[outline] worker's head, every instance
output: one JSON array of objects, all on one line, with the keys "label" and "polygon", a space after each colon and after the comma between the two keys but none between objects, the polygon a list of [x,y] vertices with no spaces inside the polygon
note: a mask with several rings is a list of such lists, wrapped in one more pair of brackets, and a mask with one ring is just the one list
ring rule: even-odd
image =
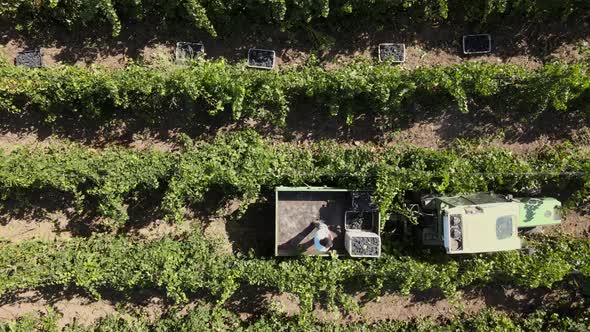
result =
[{"label": "worker's head", "polygon": [[321,245],[326,248],[331,248],[333,246],[333,242],[331,238],[327,237],[325,238],[324,238],[319,241],[320,245]]}]

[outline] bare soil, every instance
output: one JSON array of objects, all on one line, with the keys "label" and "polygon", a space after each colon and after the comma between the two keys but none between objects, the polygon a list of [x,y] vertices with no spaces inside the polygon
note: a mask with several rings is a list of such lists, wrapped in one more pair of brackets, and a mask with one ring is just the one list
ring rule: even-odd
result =
[{"label": "bare soil", "polygon": [[15,299],[9,303],[0,304],[0,321],[5,321],[14,320],[25,315],[36,315],[41,314],[46,315],[49,307],[55,310],[54,311],[62,316],[59,321],[60,326],[73,323],[75,321],[80,324],[88,326],[100,319],[117,313],[117,311],[114,304],[107,300],[96,301],[77,295],[70,297],[55,299],[47,298],[37,291],[29,291],[17,295]]},{"label": "bare soil", "polygon": [[[464,314],[475,314],[489,306],[512,315],[528,314],[542,308],[550,308],[560,310],[573,310],[588,307],[587,300],[574,291],[565,289],[549,290],[544,289],[528,290],[495,286],[467,288],[454,299],[442,298],[440,291],[415,292],[407,296],[395,294],[387,294],[377,299],[368,301],[363,300],[364,294],[359,294],[354,298],[360,306],[360,312],[345,315],[341,312],[327,311],[321,304],[315,305],[314,314],[319,320],[346,323],[361,321],[371,323],[387,320],[395,320],[410,321],[416,319],[445,320]],[[136,299],[127,300],[109,296],[102,300],[94,300],[79,294],[52,293],[37,290],[19,293],[9,300],[0,302],[0,321],[14,320],[25,315],[42,315],[51,310],[61,315],[58,321],[60,327],[75,322],[88,326],[109,315],[117,315],[128,319],[132,316],[144,316],[152,323],[171,309],[183,316],[202,301],[197,299],[180,306],[167,303],[158,295],[146,293]],[[280,312],[292,317],[300,312],[299,302],[294,295],[287,293],[275,293],[259,289],[249,291],[239,291],[224,306],[237,313],[242,320],[252,319],[267,311]]]},{"label": "bare soil", "polygon": [[474,110],[466,114],[451,110],[430,113],[426,110],[417,110],[413,118],[360,117],[351,125],[346,124],[345,119],[329,116],[311,107],[293,110],[288,117],[286,125],[281,128],[249,119],[229,124],[224,120],[182,121],[178,117],[174,122],[154,125],[136,123],[128,125],[122,120],[115,123],[86,125],[80,124],[48,126],[38,119],[14,118],[10,115],[0,115],[0,147],[8,153],[18,146],[44,146],[72,141],[93,148],[101,149],[111,146],[122,146],[140,150],[151,149],[170,151],[178,147],[178,134],[183,133],[197,139],[211,139],[217,135],[247,128],[256,130],[266,137],[275,141],[297,143],[305,145],[321,140],[334,140],[345,145],[360,145],[366,143],[375,143],[380,146],[399,145],[411,145],[430,148],[442,148],[455,144],[458,139],[478,143],[484,146],[502,147],[518,153],[526,153],[544,146],[561,144],[567,141],[579,147],[590,147],[590,122],[572,113],[551,112],[532,119],[522,119],[519,114],[496,113],[492,110]]},{"label": "bare soil", "polygon": [[174,237],[178,235],[190,232],[192,227],[199,223],[199,221],[191,220],[186,220],[181,223],[172,223],[159,219],[146,224],[141,227],[134,229],[126,233],[127,236],[135,237],[149,241],[157,240],[167,236]]},{"label": "bare soil", "polygon": [[559,225],[551,227],[547,229],[543,229],[543,232],[547,234],[566,234],[574,237],[583,238],[590,238],[590,217],[587,215],[583,215],[578,212],[574,211],[569,211],[564,217],[562,223]]},{"label": "bare soil", "polygon": [[[86,236],[85,223],[99,222],[99,220],[83,220],[76,218],[68,217],[67,212],[56,210],[50,211],[35,211],[35,213],[31,213],[12,215],[2,215],[0,222],[0,239],[14,243],[31,240],[41,240],[45,241],[64,240],[77,236]],[[175,237],[190,232],[193,227],[199,227],[204,223],[196,220],[186,220],[181,223],[172,223],[166,222],[160,219],[155,219],[121,230],[130,238],[145,241],[152,241],[160,239],[166,236]],[[218,233],[213,233],[212,237],[223,242],[223,237],[219,238]]]},{"label": "bare soil", "polygon": [[[578,294],[564,289],[552,290],[542,289],[528,290],[516,288],[505,288],[498,286],[483,286],[464,289],[455,299],[444,298],[438,290],[432,290],[424,292],[414,292],[410,295],[388,294],[369,301],[362,300],[365,294],[356,294],[355,299],[360,305],[360,311],[343,317],[341,312],[332,312],[317,304],[314,310],[316,317],[323,321],[350,322],[362,321],[368,323],[390,320],[410,321],[416,319],[429,319],[434,320],[449,319],[462,314],[475,314],[487,307],[492,307],[497,310],[516,315],[529,313],[544,307],[558,307],[562,305],[572,305],[564,309],[572,309],[586,306],[588,302]],[[284,293],[264,297],[270,303],[274,304],[270,306],[289,315],[299,314],[299,304],[297,298],[290,294]]]},{"label": "bare soil", "polygon": [[[377,59],[377,48],[379,43],[406,43],[406,61],[402,66],[412,68],[419,66],[447,65],[474,60],[496,63],[512,63],[532,68],[556,58],[566,61],[578,61],[590,41],[588,22],[582,18],[570,21],[547,24],[532,24],[515,21],[487,27],[487,31],[474,31],[471,26],[451,25],[428,25],[360,26],[351,30],[338,31],[309,27],[298,32],[281,32],[273,28],[258,27],[253,30],[244,29],[218,38],[212,38],[206,34],[187,30],[165,31],[154,25],[142,24],[127,27],[118,38],[108,38],[103,30],[90,28],[77,31],[46,31],[31,35],[16,31],[10,22],[0,22],[0,45],[4,46],[4,53],[11,60],[21,51],[42,46],[44,51],[43,62],[50,66],[57,64],[98,65],[119,69],[132,62],[150,62],[164,54],[171,57],[177,41],[203,42],[207,56],[211,58],[223,57],[232,62],[245,62],[249,48],[276,50],[278,65],[297,65],[305,62],[311,53],[328,66],[336,66],[352,61],[358,57]],[[492,33],[492,53],[484,56],[463,56],[462,51],[462,35],[474,33]]]},{"label": "bare soil", "polygon": [[89,326],[108,316],[120,316],[124,318],[135,316],[145,317],[152,322],[159,318],[170,305],[164,302],[159,296],[147,293],[139,295],[135,298],[126,299],[115,296],[106,295],[103,300],[96,300],[75,292],[58,292],[43,290],[32,290],[17,294],[10,298],[0,301],[0,321],[14,320],[27,315],[46,315],[51,311],[59,315],[58,323],[59,327],[75,323],[85,326]]},{"label": "bare soil", "polygon": [[[0,223],[0,238],[15,243],[31,240],[42,240],[47,241],[68,239],[72,236],[71,232],[65,230],[66,224],[58,225],[54,222],[47,220],[40,221],[36,220],[27,220],[18,219],[5,223]],[[61,220],[55,220],[61,223],[63,219]]]}]

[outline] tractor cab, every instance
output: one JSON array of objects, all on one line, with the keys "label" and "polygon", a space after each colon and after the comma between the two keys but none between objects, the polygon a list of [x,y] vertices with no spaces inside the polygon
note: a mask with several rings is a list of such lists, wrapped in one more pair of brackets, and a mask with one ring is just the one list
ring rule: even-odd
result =
[{"label": "tractor cab", "polygon": [[422,199],[419,222],[416,226],[421,244],[428,246],[443,246],[448,254],[492,252],[521,249],[522,244],[518,229],[528,229],[541,226],[560,224],[560,218],[559,209],[562,203],[552,198],[513,198],[509,196],[487,193],[477,193],[475,194],[446,197],[427,197]]}]

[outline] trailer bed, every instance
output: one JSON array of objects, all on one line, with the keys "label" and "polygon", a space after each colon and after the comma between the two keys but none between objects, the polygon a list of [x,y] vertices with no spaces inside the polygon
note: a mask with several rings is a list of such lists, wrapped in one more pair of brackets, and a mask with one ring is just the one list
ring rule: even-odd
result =
[{"label": "trailer bed", "polygon": [[334,237],[332,250],[334,250],[339,254],[345,254],[344,239],[344,213],[352,207],[350,192],[340,189],[317,191],[291,191],[277,189],[276,194],[276,231],[275,254],[279,256],[314,255],[322,254],[315,249],[313,239],[315,232],[314,221],[322,220],[327,224]]}]

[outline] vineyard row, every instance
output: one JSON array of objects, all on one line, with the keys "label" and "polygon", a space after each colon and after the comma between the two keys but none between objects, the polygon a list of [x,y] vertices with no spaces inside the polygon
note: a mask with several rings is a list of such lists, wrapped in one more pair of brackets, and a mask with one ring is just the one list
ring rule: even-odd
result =
[{"label": "vineyard row", "polygon": [[533,70],[510,64],[499,65],[471,62],[446,67],[418,68],[409,70],[387,64],[357,63],[333,70],[327,70],[313,63],[300,67],[268,72],[249,70],[242,64],[232,65],[225,62],[200,60],[189,66],[169,66],[161,68],[149,68],[135,65],[119,70],[65,66],[37,69],[31,69],[0,63],[0,111],[15,113],[31,112],[39,115],[47,121],[62,124],[88,120],[92,123],[103,122],[113,118],[142,120],[151,123],[161,123],[180,116],[187,122],[201,123],[218,115],[227,121],[237,122],[241,119],[249,118],[280,125],[284,124],[289,114],[297,112],[299,108],[314,109],[317,114],[336,116],[350,124],[362,114],[369,117],[384,116],[388,117],[415,116],[419,112],[455,109],[465,112],[491,107],[497,115],[518,112],[524,120],[547,111],[565,111],[584,119],[590,112],[590,61],[584,61],[574,64],[552,63]]},{"label": "vineyard row", "polygon": [[16,244],[0,242],[0,297],[10,296],[16,292],[46,287],[82,290],[99,299],[103,291],[127,294],[144,289],[160,290],[169,299],[177,303],[184,303],[194,294],[208,294],[218,303],[224,303],[243,287],[291,293],[298,298],[302,312],[309,313],[320,300],[331,309],[340,308],[351,313],[359,308],[351,295],[365,291],[368,297],[380,296],[384,292],[399,292],[407,295],[413,290],[441,289],[448,298],[457,295],[457,290],[467,286],[487,284],[496,284],[526,288],[551,287],[556,283],[574,278],[587,283],[590,276],[590,242],[585,239],[572,239],[564,237],[544,237],[528,238],[528,245],[536,248],[532,254],[516,251],[453,257],[434,252],[426,255],[404,253],[390,242],[385,244],[385,253],[379,260],[338,259],[313,256],[284,260],[273,258],[241,257],[231,255],[221,249],[218,242],[204,237],[199,228],[179,239],[165,238],[148,242],[137,242],[125,237],[102,235],[51,242],[27,241]]},{"label": "vineyard row", "polygon": [[[205,202],[221,207],[227,200],[238,199],[241,203],[241,212],[245,212],[249,205],[279,185],[303,186],[308,185],[323,185],[348,188],[373,189],[381,212],[385,216],[393,212],[405,213],[405,201],[411,193],[460,193],[484,191],[530,195],[540,193],[558,195],[570,208],[588,203],[590,187],[590,156],[587,152],[568,145],[545,148],[526,155],[516,155],[505,149],[493,148],[479,148],[462,142],[453,148],[437,150],[413,147],[396,146],[385,148],[369,145],[347,148],[332,142],[321,142],[305,147],[287,143],[272,143],[253,131],[242,131],[219,136],[211,142],[194,142],[181,134],[178,151],[139,150],[120,148],[111,148],[99,151],[73,145],[55,145],[45,148],[19,148],[9,153],[0,153],[0,198],[4,207],[10,210],[15,202],[26,208],[32,197],[40,197],[52,202],[66,202],[66,208],[74,208],[79,215],[98,215],[101,225],[116,229],[129,221],[129,206],[150,204],[170,220],[182,220],[188,208],[201,206]],[[211,201],[212,197],[221,197],[221,201]]]},{"label": "vineyard row", "polygon": [[229,31],[237,22],[264,25],[270,25],[282,30],[291,30],[304,27],[312,23],[328,22],[341,29],[351,27],[360,22],[383,24],[404,18],[411,22],[442,22],[448,20],[474,22],[500,21],[509,17],[526,18],[533,21],[553,21],[566,18],[572,15],[579,15],[590,8],[585,0],[556,1],[552,0],[480,0],[476,1],[462,0],[370,0],[329,0],[307,1],[283,0],[262,0],[254,1],[226,0],[211,1],[197,0],[148,1],[102,0],[79,0],[57,1],[18,0],[1,3],[0,18],[20,24],[17,29],[41,29],[46,25],[55,25],[73,29],[89,26],[111,25],[113,37],[119,35],[124,25],[145,21],[153,23],[194,27],[207,32],[212,36],[218,36],[218,30]]},{"label": "vineyard row", "polygon": [[225,331],[230,330],[238,332],[279,332],[294,331],[317,332],[433,332],[464,331],[495,331],[534,332],[538,331],[557,332],[574,332],[590,330],[590,325],[587,318],[583,314],[575,315],[568,313],[567,315],[539,310],[524,317],[518,317],[512,318],[503,313],[488,309],[471,316],[466,315],[440,322],[426,320],[418,322],[389,321],[374,323],[359,323],[337,324],[310,320],[302,321],[287,317],[279,313],[269,313],[258,319],[245,322],[240,320],[236,314],[221,308],[208,308],[201,306],[190,311],[186,316],[170,315],[152,323],[140,318],[122,318],[118,316],[109,316],[90,327],[74,324],[61,329],[58,324],[59,315],[53,312],[41,318],[25,317],[13,322],[0,323],[0,331],[21,332],[27,332],[35,330],[80,332],[91,331],[129,332],[168,331]]}]

